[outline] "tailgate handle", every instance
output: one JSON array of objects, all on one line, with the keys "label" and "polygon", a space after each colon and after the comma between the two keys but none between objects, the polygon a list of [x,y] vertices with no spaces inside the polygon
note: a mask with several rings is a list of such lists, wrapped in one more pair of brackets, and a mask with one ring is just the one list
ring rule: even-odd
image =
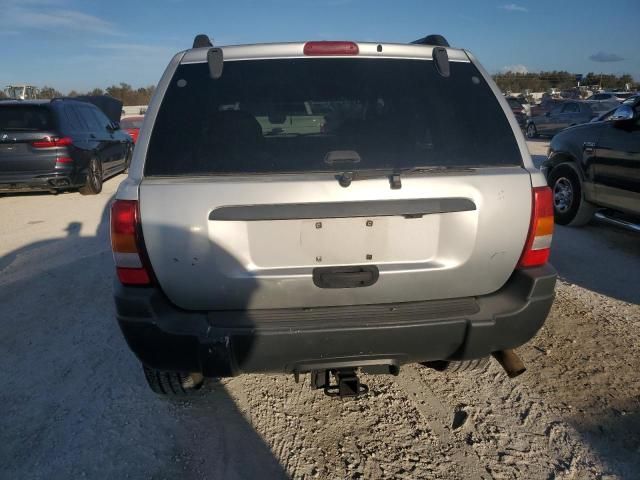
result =
[{"label": "tailgate handle", "polygon": [[379,277],[379,271],[377,266],[365,266],[335,267],[322,267],[313,269],[313,281],[316,286],[320,288],[354,288],[370,286],[376,283]]}]

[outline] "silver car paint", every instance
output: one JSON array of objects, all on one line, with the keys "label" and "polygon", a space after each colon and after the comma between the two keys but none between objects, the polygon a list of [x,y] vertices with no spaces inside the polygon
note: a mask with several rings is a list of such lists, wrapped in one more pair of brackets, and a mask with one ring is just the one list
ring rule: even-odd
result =
[{"label": "silver car paint", "polygon": [[[154,270],[164,291],[175,304],[190,309],[277,308],[395,302],[482,295],[499,289],[511,275],[521,253],[529,226],[531,207],[531,186],[544,186],[544,177],[533,167],[523,135],[511,115],[508,105],[489,76],[471,54],[462,50],[447,49],[452,61],[471,61],[476,65],[498,98],[516,136],[525,167],[488,168],[464,175],[417,175],[403,179],[402,190],[390,190],[387,178],[361,180],[344,190],[332,176],[320,174],[247,177],[169,178],[143,178],[143,168],[150,135],[163,96],[178,64],[204,61],[206,48],[179,53],[174,57],[158,85],[141,131],[128,178],[120,187],[116,198],[139,199],[145,241]],[[368,244],[359,227],[361,218],[342,224],[335,219],[322,219],[325,227],[340,233],[333,236],[313,237],[306,220],[258,222],[217,222],[208,220],[209,213],[219,206],[260,204],[427,198],[459,197],[472,199],[478,207],[476,211],[428,215],[420,219],[372,217],[373,223],[386,225]],[[379,281],[371,287],[350,289],[319,289],[311,282],[311,272],[317,265],[378,264],[381,273]],[[225,60],[301,57],[304,43],[233,47],[224,47]],[[432,47],[381,44],[386,57],[431,59]],[[377,44],[359,44],[361,55],[378,56]],[[360,245],[342,257],[336,253],[341,245]],[[375,249],[372,261],[365,260],[369,249]]]}]

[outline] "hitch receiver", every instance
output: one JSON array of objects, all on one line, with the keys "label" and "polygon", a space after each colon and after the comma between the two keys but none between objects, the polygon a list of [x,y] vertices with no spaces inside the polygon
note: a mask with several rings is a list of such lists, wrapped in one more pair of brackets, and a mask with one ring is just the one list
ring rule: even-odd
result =
[{"label": "hitch receiver", "polygon": [[[367,385],[361,383],[355,369],[339,369],[337,370],[328,370],[316,372],[312,372],[312,386],[316,388],[323,388],[324,392],[327,396],[344,398],[347,397],[356,397],[368,393],[369,390]],[[332,385],[330,381],[330,374],[333,374],[336,383]]]}]

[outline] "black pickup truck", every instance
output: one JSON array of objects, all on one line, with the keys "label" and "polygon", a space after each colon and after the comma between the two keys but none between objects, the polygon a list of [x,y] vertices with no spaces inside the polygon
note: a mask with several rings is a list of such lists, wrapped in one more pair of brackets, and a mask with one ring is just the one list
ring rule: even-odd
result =
[{"label": "black pickup truck", "polygon": [[615,109],[593,122],[568,128],[555,136],[551,142],[547,159],[541,167],[553,192],[555,221],[560,225],[580,226],[589,222],[598,209],[608,209],[597,213],[598,217],[640,232],[640,99],[636,97],[625,102]]}]

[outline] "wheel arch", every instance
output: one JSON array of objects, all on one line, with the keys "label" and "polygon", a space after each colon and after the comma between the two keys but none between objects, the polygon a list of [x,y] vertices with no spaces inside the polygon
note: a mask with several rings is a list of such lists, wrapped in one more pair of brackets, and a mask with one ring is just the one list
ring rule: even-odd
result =
[{"label": "wheel arch", "polygon": [[548,179],[554,170],[561,166],[566,166],[574,170],[581,182],[585,182],[585,177],[583,171],[578,167],[576,159],[568,152],[561,151],[559,152],[555,152],[545,161],[544,166],[546,170],[546,177]]}]

